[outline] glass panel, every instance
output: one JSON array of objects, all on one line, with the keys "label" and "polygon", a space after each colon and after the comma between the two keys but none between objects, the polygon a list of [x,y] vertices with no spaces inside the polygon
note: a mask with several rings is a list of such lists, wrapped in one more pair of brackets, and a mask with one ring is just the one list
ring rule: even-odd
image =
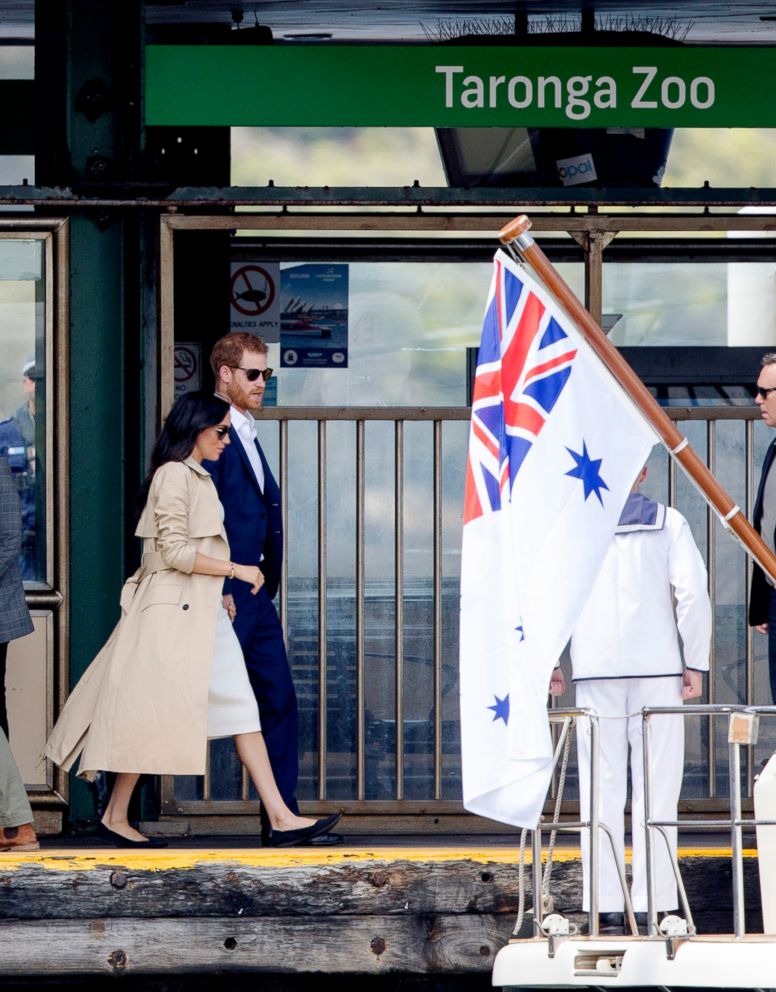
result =
[{"label": "glass panel", "polygon": [[[232,127],[231,132],[232,186],[264,186],[271,180],[278,186],[309,186],[312,175],[316,186],[403,186],[416,180],[423,186],[447,186],[434,128],[262,128]],[[727,187],[733,184],[742,187],[768,187],[772,184],[773,162],[776,151],[776,129],[694,128],[676,128],[673,135],[661,185],[666,188],[701,187],[706,181],[713,187]],[[504,144],[504,129],[493,128],[494,139]],[[513,134],[519,141],[523,132],[516,128]],[[503,156],[511,150],[498,148]],[[482,132],[486,129],[462,129]]]},{"label": "glass panel", "polygon": [[356,612],[355,589],[356,563],[356,431],[354,423],[332,422],[327,425],[327,499],[326,514],[327,544],[327,631],[328,697],[326,703],[326,717],[328,742],[327,765],[327,789],[330,796],[337,799],[354,799],[357,795],[356,753],[357,749],[356,662]]},{"label": "glass panel", "polygon": [[35,240],[1,239],[0,244],[0,340],[2,344],[0,364],[0,454],[7,456],[20,492],[23,523],[23,543],[19,563],[26,586],[32,588],[44,586],[48,577],[46,563],[46,514],[45,497],[46,431],[45,292],[43,242]]},{"label": "glass panel", "polygon": [[238,757],[232,738],[223,738],[210,741],[209,745],[210,777],[210,800],[232,800],[240,798],[242,781],[242,765]]},{"label": "glass panel", "polygon": [[434,711],[433,536],[434,532],[433,471],[433,423],[407,423],[404,427],[404,543],[404,634],[403,639],[404,667],[402,688],[404,699],[404,796],[408,799],[422,799],[434,796],[434,733]]},{"label": "glass panel", "polygon": [[[289,551],[286,566],[288,586],[288,618],[287,651],[293,673],[299,709],[300,794],[309,799],[316,795],[318,786],[318,644],[317,517],[318,511],[317,450],[317,424],[312,422],[288,424],[288,472],[287,493],[288,509],[285,526]],[[268,423],[261,431],[262,445],[266,435],[278,435],[275,426]]]},{"label": "glass panel", "polygon": [[[715,518],[714,526],[715,570],[713,590],[715,610],[714,622],[715,642],[713,703],[746,703],[746,646],[748,627],[745,611],[745,598],[747,583],[745,552]],[[739,507],[746,508],[744,458],[746,439],[746,422],[720,421],[715,424],[715,476]]]},{"label": "glass panel", "polygon": [[735,186],[746,187],[769,187],[772,183],[774,153],[776,149],[776,129],[754,129],[679,128],[675,131],[662,185],[669,188],[688,187],[699,187],[706,183],[713,187]]},{"label": "glass panel", "polygon": [[190,801],[201,801],[204,797],[204,778],[201,776],[176,776],[172,779],[174,799],[181,802]]},{"label": "glass panel", "polygon": [[2,49],[2,59],[0,59],[0,79],[18,80],[34,78],[34,44],[22,44],[4,43]]},{"label": "glass panel", "polygon": [[315,185],[350,186],[401,186],[417,180],[422,186],[445,186],[445,179],[434,130],[430,128],[262,128],[232,127],[231,132],[232,186],[262,186],[271,181],[283,186],[308,186],[313,175]]},{"label": "glass panel", "polygon": [[365,567],[365,666],[364,670],[366,755],[366,799],[390,799],[395,795],[396,779],[396,696],[395,581],[394,543],[395,525],[394,476],[395,470],[393,424],[385,422],[368,422],[365,426],[365,491],[364,495]]},{"label": "glass panel", "polygon": [[[34,185],[35,181],[35,159],[33,155],[0,155],[0,185],[21,185],[25,184]],[[19,205],[8,205],[3,208],[3,213],[34,213],[35,208],[31,206]]]},{"label": "glass panel", "polygon": [[[278,405],[395,406],[466,405],[466,348],[479,346],[485,301],[491,276],[491,263],[387,262],[349,264],[348,362],[345,368],[312,368],[284,367],[278,369]],[[557,267],[579,298],[583,298],[583,267],[581,263],[561,263]]]},{"label": "glass panel", "polygon": [[614,262],[603,265],[603,312],[612,316],[619,315],[609,336],[617,346],[771,346],[776,344],[776,303],[773,292],[776,263],[767,262],[703,263],[680,262],[620,263]]}]

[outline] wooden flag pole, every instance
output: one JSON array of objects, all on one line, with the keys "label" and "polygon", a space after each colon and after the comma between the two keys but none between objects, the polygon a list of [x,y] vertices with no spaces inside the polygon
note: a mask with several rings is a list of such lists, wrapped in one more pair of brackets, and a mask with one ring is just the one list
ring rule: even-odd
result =
[{"label": "wooden flag pole", "polygon": [[734,533],[754,560],[776,581],[776,558],[737,505],[719,483],[616,348],[574,294],[529,233],[532,221],[522,214],[501,229],[500,240],[511,252],[516,248],[521,258],[528,262],[580,329],[588,343],[618,382],[627,392],[656,432],[672,457],[678,461],[684,470],[719,516],[723,525]]}]

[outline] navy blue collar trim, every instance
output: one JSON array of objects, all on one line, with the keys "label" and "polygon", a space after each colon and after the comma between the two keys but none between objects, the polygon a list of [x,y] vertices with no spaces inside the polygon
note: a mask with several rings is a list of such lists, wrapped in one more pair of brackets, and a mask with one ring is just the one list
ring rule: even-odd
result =
[{"label": "navy blue collar trim", "polygon": [[665,524],[666,507],[662,504],[649,499],[641,493],[631,493],[628,498],[621,514],[615,533],[620,534],[637,531],[654,530],[661,530]]}]

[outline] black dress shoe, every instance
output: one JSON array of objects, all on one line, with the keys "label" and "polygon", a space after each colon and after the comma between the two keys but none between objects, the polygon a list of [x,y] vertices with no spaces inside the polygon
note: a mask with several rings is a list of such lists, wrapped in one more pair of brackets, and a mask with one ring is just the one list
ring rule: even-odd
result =
[{"label": "black dress shoe", "polygon": [[316,847],[333,846],[342,844],[344,842],[344,838],[342,834],[328,832],[324,834],[320,834],[307,841],[304,846],[312,846]]},{"label": "black dress shoe", "polygon": [[109,828],[101,822],[97,825],[96,836],[108,842],[117,847],[129,849],[135,849],[164,848],[168,846],[168,842],[160,838],[147,838],[142,841],[135,841],[125,837]]},{"label": "black dress shoe", "polygon": [[318,820],[309,827],[284,831],[274,830],[270,826],[267,847],[278,847],[299,846],[307,844],[314,838],[324,834],[339,821],[341,814],[339,812]]}]

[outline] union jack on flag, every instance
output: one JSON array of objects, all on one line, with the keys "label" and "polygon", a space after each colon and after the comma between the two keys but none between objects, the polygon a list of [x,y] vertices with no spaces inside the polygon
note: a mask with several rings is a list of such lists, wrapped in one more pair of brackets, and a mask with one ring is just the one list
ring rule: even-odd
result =
[{"label": "union jack on flag", "polygon": [[470,446],[464,506],[464,522],[501,508],[503,496],[508,483],[507,498],[525,458],[567,383],[577,350],[558,321],[514,267],[505,266],[503,257],[496,256],[491,296],[486,310],[473,395]]},{"label": "union jack on flag", "polygon": [[613,534],[630,489],[657,438],[628,395],[623,391],[555,300],[502,252],[497,252],[486,309],[473,398],[465,497],[461,571],[460,663],[462,767],[464,806],[475,813],[518,826],[535,827],[550,781],[552,746],[547,716],[547,692],[550,675],[574,629]]}]

